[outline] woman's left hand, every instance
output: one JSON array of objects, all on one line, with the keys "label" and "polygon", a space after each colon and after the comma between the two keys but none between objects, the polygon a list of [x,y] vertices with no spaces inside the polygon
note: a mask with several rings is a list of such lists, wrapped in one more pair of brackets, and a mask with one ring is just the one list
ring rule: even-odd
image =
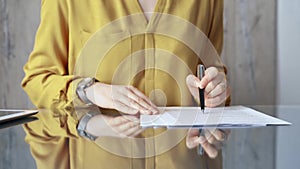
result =
[{"label": "woman's left hand", "polygon": [[189,89],[195,100],[199,102],[199,88],[204,89],[205,87],[205,106],[208,107],[216,107],[221,105],[225,103],[226,99],[230,96],[230,89],[228,85],[227,86],[227,81],[226,76],[224,72],[219,72],[217,68],[213,67],[209,67],[205,72],[205,76],[204,76],[201,81],[194,75],[188,75],[186,79],[186,82]]}]

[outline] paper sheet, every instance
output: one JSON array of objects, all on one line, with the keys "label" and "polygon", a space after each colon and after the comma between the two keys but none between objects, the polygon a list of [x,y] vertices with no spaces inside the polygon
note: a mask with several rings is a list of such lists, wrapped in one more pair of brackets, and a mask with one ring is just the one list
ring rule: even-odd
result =
[{"label": "paper sheet", "polygon": [[163,113],[159,115],[141,115],[141,126],[145,128],[154,127],[184,128],[192,128],[190,127],[201,128],[213,127],[222,128],[246,128],[251,127],[274,126],[282,126],[291,125],[291,123],[282,120],[262,113],[250,108],[242,106],[233,106],[229,107],[206,108],[204,114],[199,107],[162,107],[160,108]]}]

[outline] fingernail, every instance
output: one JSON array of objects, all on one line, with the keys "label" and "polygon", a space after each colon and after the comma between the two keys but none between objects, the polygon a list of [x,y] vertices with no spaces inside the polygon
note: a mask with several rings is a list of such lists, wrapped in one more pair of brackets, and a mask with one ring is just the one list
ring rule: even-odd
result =
[{"label": "fingernail", "polygon": [[214,150],[216,151],[211,152],[210,156],[209,154],[210,158],[215,159],[218,155],[218,151]]},{"label": "fingernail", "polygon": [[200,88],[203,89],[205,88],[203,84],[200,82],[199,85]]},{"label": "fingernail", "polygon": [[201,82],[197,82],[199,81],[195,82],[195,84],[197,87],[201,87]]}]

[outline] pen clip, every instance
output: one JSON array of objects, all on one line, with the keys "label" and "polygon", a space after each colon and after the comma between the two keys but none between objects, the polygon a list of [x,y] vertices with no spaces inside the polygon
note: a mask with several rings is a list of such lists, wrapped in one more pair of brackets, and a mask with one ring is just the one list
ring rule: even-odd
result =
[{"label": "pen clip", "polygon": [[204,65],[200,64],[197,66],[197,76],[201,81],[204,76],[205,74],[205,69]]}]

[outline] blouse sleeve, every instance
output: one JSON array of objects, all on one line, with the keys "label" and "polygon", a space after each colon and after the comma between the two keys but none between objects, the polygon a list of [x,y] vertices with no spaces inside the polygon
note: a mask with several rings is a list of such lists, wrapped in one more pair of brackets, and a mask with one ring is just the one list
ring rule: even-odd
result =
[{"label": "blouse sleeve", "polygon": [[[209,33],[208,36],[218,55],[219,55],[220,58],[222,53],[223,47],[224,31],[223,20],[224,4],[224,0],[214,0],[213,3],[214,3],[213,8],[213,15],[211,24],[211,28]],[[223,62],[221,67],[218,67],[219,71],[224,71],[227,76],[227,69]],[[225,106],[229,106],[231,101],[231,96],[229,96],[225,102]]]},{"label": "blouse sleeve", "polygon": [[39,27],[37,31],[34,48],[24,68],[25,76],[21,85],[35,106],[40,109],[46,109],[51,110],[52,114],[48,114],[54,118],[42,118],[43,122],[49,126],[50,131],[52,126],[56,126],[53,128],[59,128],[59,130],[52,131],[57,135],[77,136],[76,126],[79,118],[74,110],[74,102],[79,102],[79,100],[75,93],[75,89],[81,78],[69,74],[68,69],[68,40],[69,36],[68,32],[68,6],[66,0],[42,0],[41,7],[41,18]]},{"label": "blouse sleeve", "polygon": [[224,33],[223,26],[223,12],[224,4],[223,0],[214,0],[213,2],[212,0],[213,6],[212,13],[211,28],[209,32],[208,36],[211,42],[215,48],[218,54],[221,55],[223,47],[223,31]]},{"label": "blouse sleeve", "polygon": [[199,59],[199,63],[203,63],[206,67],[210,67],[212,66],[216,67],[220,71],[224,71],[226,74],[226,68],[222,62],[221,58],[220,57],[222,52],[223,46],[223,31],[224,33],[223,26],[223,0],[212,0],[208,2],[210,3],[210,9],[206,9],[209,13],[208,23],[209,27],[208,32],[206,32],[206,33],[208,40],[206,44],[205,42],[201,48],[202,49],[200,54],[203,58],[204,57],[202,61],[200,60]]}]

